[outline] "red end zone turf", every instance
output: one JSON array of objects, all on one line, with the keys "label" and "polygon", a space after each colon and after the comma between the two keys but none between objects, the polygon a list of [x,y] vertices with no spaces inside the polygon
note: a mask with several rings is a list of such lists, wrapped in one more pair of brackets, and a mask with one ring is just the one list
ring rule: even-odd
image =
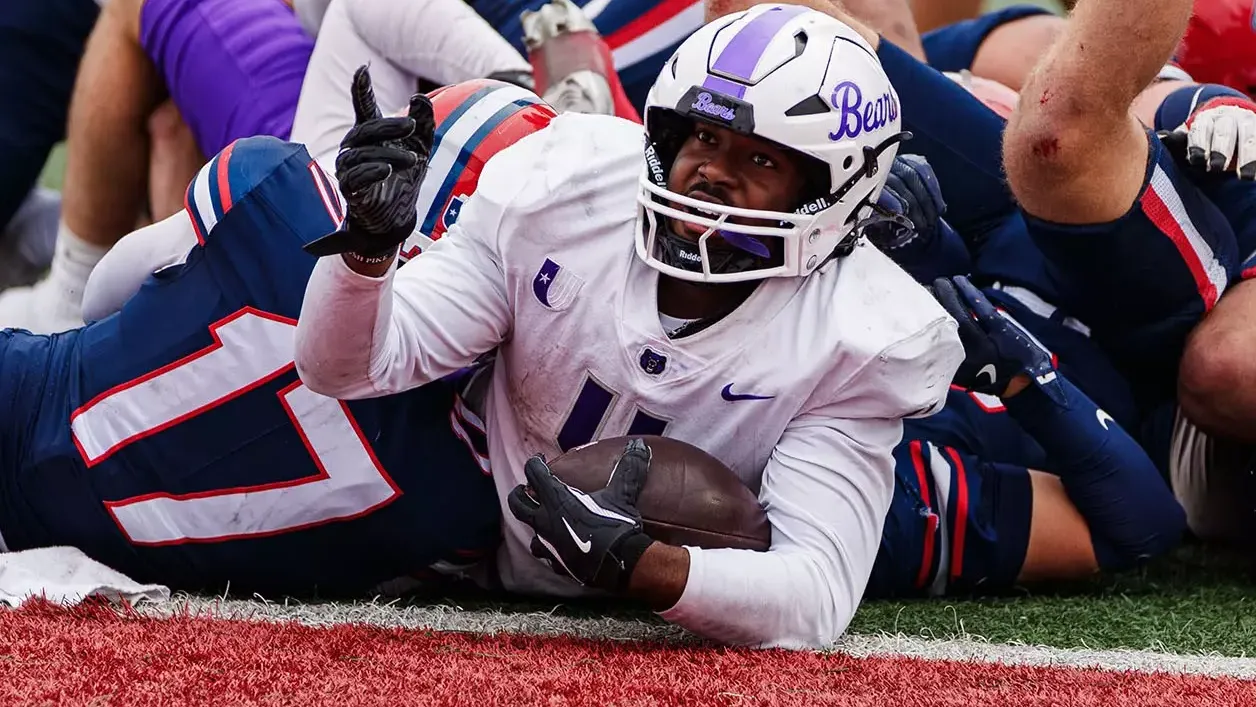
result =
[{"label": "red end zone turf", "polygon": [[799,652],[704,649],[556,637],[488,636],[355,626],[322,627],[204,618],[149,619],[94,605],[67,610],[32,602],[19,611],[0,611],[0,704],[185,705],[213,704],[456,705],[725,705],[804,704],[912,707],[995,705],[1122,706],[1184,704],[1196,706],[1249,704],[1256,699],[1256,683],[1232,679],[979,664],[898,658],[855,658]]}]

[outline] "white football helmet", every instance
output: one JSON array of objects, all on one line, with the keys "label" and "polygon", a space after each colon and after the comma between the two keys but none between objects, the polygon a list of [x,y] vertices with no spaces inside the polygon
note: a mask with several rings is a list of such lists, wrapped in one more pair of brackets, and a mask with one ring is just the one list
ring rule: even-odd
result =
[{"label": "white football helmet", "polygon": [[[693,281],[722,282],[808,275],[831,257],[847,254],[858,236],[854,227],[870,212],[884,184],[901,139],[898,98],[870,45],[847,25],[823,13],[798,6],[769,4],[720,18],[690,36],[665,65],[645,105],[646,161],[640,180],[637,253],[649,265],[670,276]],[[776,212],[732,207],[694,199],[668,189],[668,176],[681,145],[692,133],[693,121],[701,121],[770,141],[802,155],[808,182],[793,212]],[[698,225],[706,230],[695,243],[671,232],[669,219]],[[728,244],[708,250],[708,240],[714,235]],[[754,225],[734,223],[733,219],[750,220]]]}]

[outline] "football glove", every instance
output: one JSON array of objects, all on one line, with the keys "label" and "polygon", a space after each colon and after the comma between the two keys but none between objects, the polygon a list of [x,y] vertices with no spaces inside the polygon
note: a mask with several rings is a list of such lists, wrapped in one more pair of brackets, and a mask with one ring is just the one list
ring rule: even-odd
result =
[{"label": "football glove", "polygon": [[536,531],[530,547],[533,555],[548,562],[555,573],[568,575],[583,585],[614,592],[625,590],[637,561],[652,541],[643,531],[642,520],[636,505],[651,459],[651,450],[641,439],[632,439],[617,462],[605,489],[587,494],[564,483],[554,476],[542,455],[532,456],[525,465],[527,484],[516,487],[508,496],[508,506],[513,515]]},{"label": "football glove", "polygon": [[966,355],[955,376],[955,384],[972,391],[999,396],[1003,395],[1014,377],[1023,372],[1057,404],[1066,406],[1067,402],[1050,354],[1011,316],[995,307],[965,276],[935,279],[931,290],[943,308],[958,322],[958,330]]},{"label": "football glove", "polygon": [[898,155],[893,163],[885,185],[877,202],[881,209],[900,218],[889,218],[871,223],[865,228],[865,233],[873,244],[884,252],[903,247],[917,238],[928,240],[951,228],[942,218],[946,207],[936,175],[925,158],[917,155]]},{"label": "football glove", "polygon": [[1185,142],[1185,158],[1191,166],[1211,172],[1234,172],[1240,179],[1256,180],[1256,102],[1232,96],[1217,96],[1195,109],[1183,125],[1162,138],[1172,148],[1180,149]]},{"label": "football glove", "polygon": [[304,249],[315,257],[350,252],[367,257],[381,257],[390,254],[412,234],[417,221],[416,207],[419,190],[426,172],[434,137],[434,116],[430,100],[420,93],[412,96],[406,117],[383,117],[376,102],[368,67],[363,64],[355,73],[351,90],[356,122],[342,141],[336,164],[336,177],[348,207],[345,222],[339,230],[306,245]]}]

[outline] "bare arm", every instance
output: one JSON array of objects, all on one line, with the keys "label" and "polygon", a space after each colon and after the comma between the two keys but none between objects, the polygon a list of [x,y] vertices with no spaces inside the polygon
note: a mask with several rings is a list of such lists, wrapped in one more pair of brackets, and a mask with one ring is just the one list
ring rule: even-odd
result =
[{"label": "bare arm", "polygon": [[[844,0],[840,5],[852,16],[922,62],[926,61],[921,35],[908,0]],[[840,6],[837,2],[831,2],[834,7]]]},{"label": "bare arm", "polygon": [[[877,32],[857,20],[845,11],[842,6],[829,0],[785,0],[786,4],[793,4],[807,7],[827,14],[850,26],[875,49],[879,46],[880,38]],[[709,22],[726,15],[747,10],[761,3],[754,0],[706,0],[705,22]]]},{"label": "bare arm", "polygon": [[509,200],[517,187],[503,184],[502,172],[484,171],[479,189],[467,202],[459,220],[447,235],[399,271],[389,261],[375,265],[340,256],[323,257],[316,264],[306,289],[295,338],[295,366],[302,379],[311,390],[340,399],[370,398],[411,389],[452,373],[498,345],[507,335],[514,321],[497,248],[499,233],[510,228],[502,225],[503,200]]},{"label": "bare arm", "polygon": [[1152,82],[1182,36],[1191,10],[1192,0],[1081,0],[1066,28],[1031,74],[1022,89],[1020,103],[1010,119],[1004,138],[1004,162],[1010,185],[1023,208],[1036,217],[1063,223],[1103,223],[1124,215],[1137,197],[1144,177],[1148,148],[1145,129],[1130,111],[1135,98]]}]

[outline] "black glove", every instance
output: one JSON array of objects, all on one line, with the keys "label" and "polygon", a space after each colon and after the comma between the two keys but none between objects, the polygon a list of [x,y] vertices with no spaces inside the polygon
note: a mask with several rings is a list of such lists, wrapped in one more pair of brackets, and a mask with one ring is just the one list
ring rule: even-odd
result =
[{"label": "black glove", "polygon": [[919,237],[929,241],[942,231],[950,231],[951,227],[941,218],[947,208],[935,173],[924,157],[907,154],[896,157],[877,202],[887,218],[870,223],[864,230],[870,241],[884,252],[902,247]]},{"label": "black glove", "polygon": [[1003,394],[1014,376],[1026,373],[1040,389],[1059,404],[1066,405],[1066,399],[1049,353],[1011,316],[995,308],[965,276],[935,279],[931,289],[936,299],[958,323],[958,330],[966,355],[955,376],[955,384],[973,391],[999,396]]},{"label": "black glove", "polygon": [[632,439],[618,460],[606,488],[589,495],[564,483],[552,474],[542,455],[533,456],[525,465],[527,484],[516,487],[508,496],[508,505],[513,515],[536,531],[530,548],[533,555],[548,562],[556,573],[569,575],[583,585],[618,592],[626,588],[637,561],[652,541],[643,531],[641,517],[635,506],[651,461],[651,450],[641,439]]},{"label": "black glove", "polygon": [[354,127],[345,135],[336,162],[336,178],[348,205],[347,216],[341,229],[306,245],[305,251],[318,257],[347,252],[367,257],[382,257],[390,254],[412,234],[417,220],[416,207],[419,190],[428,165],[434,137],[434,116],[430,100],[420,93],[411,97],[408,117],[382,117],[374,95],[368,68],[365,64],[356,71],[351,90],[356,119]]}]

